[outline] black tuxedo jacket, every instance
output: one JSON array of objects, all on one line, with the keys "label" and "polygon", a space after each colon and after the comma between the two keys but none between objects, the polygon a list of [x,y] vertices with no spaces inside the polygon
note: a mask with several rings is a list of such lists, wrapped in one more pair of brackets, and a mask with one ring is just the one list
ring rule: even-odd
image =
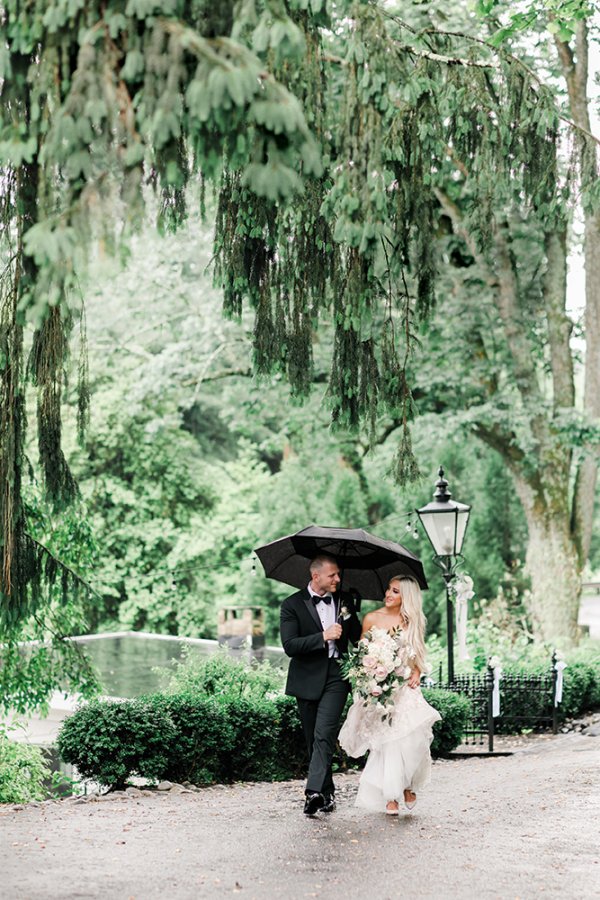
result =
[{"label": "black tuxedo jacket", "polygon": [[[285,652],[290,658],[286,688],[286,694],[309,700],[315,700],[321,697],[327,677],[328,669],[328,645],[323,639],[323,627],[308,590],[306,588],[284,599],[281,609],[280,618],[280,629],[281,641]],[[351,595],[339,594],[333,597],[336,604],[336,612],[339,617],[341,606],[346,606],[351,618],[339,620],[342,627],[342,634],[336,643],[341,655],[347,651],[349,641],[355,643],[359,640],[361,632],[361,624],[356,613]]]}]

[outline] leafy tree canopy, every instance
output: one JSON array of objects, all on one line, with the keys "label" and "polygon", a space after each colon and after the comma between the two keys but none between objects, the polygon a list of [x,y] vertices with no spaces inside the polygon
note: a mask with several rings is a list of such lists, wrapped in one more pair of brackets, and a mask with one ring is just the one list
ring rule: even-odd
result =
[{"label": "leafy tree canopy", "polygon": [[[41,609],[40,574],[48,550],[35,543],[22,492],[26,422],[25,382],[37,389],[37,432],[45,492],[55,509],[73,500],[78,491],[62,450],[61,412],[69,335],[79,295],[78,279],[90,247],[101,240],[108,250],[123,248],[146,214],[149,185],[160,197],[159,228],[167,232],[186,219],[186,186],[195,186],[202,207],[206,181],[214,185],[218,206],[214,253],[215,274],[228,316],[240,317],[246,304],[253,316],[253,364],[258,373],[282,373],[298,398],[307,394],[314,370],[313,346],[323,312],[334,320],[328,396],[334,424],[373,430],[380,410],[388,410],[402,422],[395,476],[403,483],[417,471],[408,428],[412,402],[407,366],[415,340],[415,319],[426,317],[433,305],[436,270],[432,239],[438,226],[437,186],[459,162],[473,189],[466,213],[475,242],[484,252],[490,245],[496,211],[514,203],[550,223],[562,220],[574,179],[561,170],[556,150],[561,118],[552,93],[529,67],[462,31],[433,29],[428,4],[399,3],[396,11],[380,0],[246,0],[216,4],[201,0],[34,0],[26,5],[10,0],[0,10],[0,214],[4,270],[0,286],[0,463],[2,534],[2,623],[10,629]],[[596,201],[595,146],[580,127],[579,185],[589,206]],[[79,426],[84,430],[89,401],[84,346],[79,372]],[[553,3],[552,13],[575,17],[584,9]],[[30,347],[24,325],[35,329]]]}]

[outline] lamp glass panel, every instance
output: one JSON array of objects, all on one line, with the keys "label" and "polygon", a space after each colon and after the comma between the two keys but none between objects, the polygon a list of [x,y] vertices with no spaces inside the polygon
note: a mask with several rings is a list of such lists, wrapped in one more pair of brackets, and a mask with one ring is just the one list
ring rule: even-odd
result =
[{"label": "lamp glass panel", "polygon": [[[455,554],[455,539],[457,520],[456,510],[451,508],[447,510],[430,512],[423,511],[419,513],[422,522],[428,537],[436,554],[440,556],[449,556]],[[466,522],[462,531],[461,544],[466,526]]]},{"label": "lamp glass panel", "polygon": [[470,513],[470,509],[468,507],[467,509],[458,511],[457,514],[456,541],[456,546],[455,553],[460,555]]}]

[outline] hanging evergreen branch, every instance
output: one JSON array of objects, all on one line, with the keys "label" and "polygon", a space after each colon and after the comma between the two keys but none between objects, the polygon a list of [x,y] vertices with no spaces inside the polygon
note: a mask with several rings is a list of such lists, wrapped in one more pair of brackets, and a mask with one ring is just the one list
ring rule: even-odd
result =
[{"label": "hanging evergreen branch", "polygon": [[[373,432],[379,416],[391,410],[404,422],[397,471],[402,480],[416,473],[409,432],[411,409],[406,360],[416,341],[408,315],[426,318],[434,303],[436,272],[434,241],[439,211],[436,193],[448,164],[448,149],[461,159],[471,185],[470,229],[481,253],[489,251],[495,210],[515,202],[549,221],[560,216],[571,184],[558,167],[557,145],[561,116],[548,89],[518,60],[469,35],[412,31],[380,3],[259,0],[255,3],[161,0],[65,3],[60,0],[32,0],[25,15],[19,0],[7,0],[0,11],[3,53],[0,59],[0,204],[5,248],[18,236],[17,254],[2,294],[1,369],[3,591],[15,616],[28,611],[28,590],[40,576],[41,558],[27,541],[21,487],[25,425],[23,394],[26,373],[37,386],[40,454],[48,496],[57,507],[77,493],[61,449],[60,409],[77,277],[92,238],[99,235],[108,249],[118,249],[145,216],[145,183],[160,195],[159,228],[174,229],[186,218],[186,187],[193,179],[211,180],[219,193],[215,235],[215,279],[223,289],[225,314],[240,316],[246,302],[254,312],[254,365],[259,374],[283,372],[297,398],[307,395],[312,375],[312,344],[321,320],[333,321],[335,332],[328,393],[334,424]],[[37,330],[29,366],[24,366],[23,323],[27,317]],[[80,439],[88,404],[84,362],[80,362]],[[390,323],[401,317],[406,325],[401,359]],[[463,53],[467,41],[487,56]]]},{"label": "hanging evergreen branch", "polygon": [[[521,59],[500,46],[508,33],[501,33],[494,41],[485,39],[463,32],[441,29],[428,28],[420,30],[415,29],[396,15],[384,9],[381,13],[403,29],[408,31],[417,38],[425,40],[430,37],[438,39],[445,37],[460,40],[486,48],[490,53],[507,63],[513,69],[520,69],[528,79],[542,91],[549,92],[552,98],[552,93],[539,75]],[[444,65],[488,69],[500,72],[502,68],[501,62],[490,60],[485,61],[472,59],[467,57],[445,56],[432,51],[413,48],[412,52],[418,57],[430,59]],[[556,109],[557,118],[576,131],[600,145],[600,138]],[[377,4],[377,0],[369,1]],[[407,49],[402,47],[401,52]]]}]

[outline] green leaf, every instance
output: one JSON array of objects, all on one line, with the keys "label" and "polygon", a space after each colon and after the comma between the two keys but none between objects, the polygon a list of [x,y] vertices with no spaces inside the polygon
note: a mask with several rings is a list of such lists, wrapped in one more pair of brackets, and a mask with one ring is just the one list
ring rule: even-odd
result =
[{"label": "green leaf", "polygon": [[141,51],[137,48],[133,48],[126,54],[125,63],[121,70],[121,77],[126,81],[134,81],[144,72],[145,64],[145,60]]},{"label": "green leaf", "polygon": [[269,163],[262,165],[254,163],[247,166],[243,174],[242,181],[243,185],[248,187],[259,196],[264,197],[274,202],[287,199],[303,191],[303,183],[299,174],[291,168],[280,163]]}]

